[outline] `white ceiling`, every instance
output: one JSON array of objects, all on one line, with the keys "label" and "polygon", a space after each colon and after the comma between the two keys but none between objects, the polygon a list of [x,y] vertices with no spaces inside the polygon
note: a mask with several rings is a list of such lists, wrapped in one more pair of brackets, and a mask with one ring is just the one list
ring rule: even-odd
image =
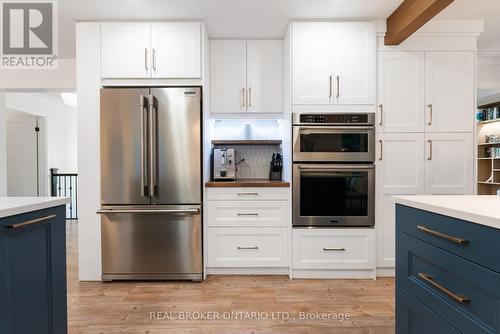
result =
[{"label": "white ceiling", "polygon": [[[205,21],[210,37],[247,37],[262,38],[283,37],[286,29],[287,22],[293,19],[384,19],[398,7],[402,0],[85,0],[58,0],[59,10],[60,58],[75,58],[75,22],[81,20],[106,20],[133,19],[137,20],[184,19],[193,19]],[[500,35],[500,23],[495,23],[500,12],[500,0],[457,0],[439,16],[447,19],[460,18],[473,19],[486,18],[486,29],[491,30],[479,41],[482,48],[493,43],[500,43],[495,37]]]}]

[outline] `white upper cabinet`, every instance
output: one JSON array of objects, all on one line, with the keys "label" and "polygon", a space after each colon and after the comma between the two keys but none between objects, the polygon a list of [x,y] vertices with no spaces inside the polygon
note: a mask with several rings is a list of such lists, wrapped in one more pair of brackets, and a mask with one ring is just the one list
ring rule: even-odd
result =
[{"label": "white upper cabinet", "polygon": [[101,23],[101,55],[102,77],[107,78],[140,78],[151,76],[150,51],[150,24],[146,23]]},{"label": "white upper cabinet", "polygon": [[334,25],[334,58],[335,83],[336,89],[335,96],[338,104],[374,104],[375,80],[375,35],[373,22],[336,22]]},{"label": "white upper cabinet", "polygon": [[107,22],[101,24],[101,67],[102,77],[111,79],[128,78],[201,78],[201,23],[195,22],[142,23]]},{"label": "white upper cabinet", "polygon": [[429,195],[439,195],[472,194],[474,177],[473,170],[473,161],[474,157],[473,146],[473,137],[472,133],[428,133],[425,135],[426,145],[425,184],[426,189],[425,193]]},{"label": "white upper cabinet", "polygon": [[333,23],[329,22],[298,22],[293,24],[292,59],[293,104],[330,104],[332,100],[333,88],[333,61],[334,57],[333,50]]},{"label": "white upper cabinet", "polygon": [[475,88],[474,84],[475,80],[474,67],[475,69],[474,51],[432,51],[425,54],[425,76],[426,122],[426,132],[473,132],[474,123],[475,101],[474,102]]},{"label": "white upper cabinet", "polygon": [[171,23],[151,23],[151,30],[152,74],[154,78],[201,78],[201,24],[198,22],[173,22]]},{"label": "white upper cabinet", "polygon": [[283,112],[283,40],[212,40],[211,45],[211,101],[212,105],[211,112],[215,114],[224,114],[255,113],[278,114]]},{"label": "white upper cabinet", "polygon": [[280,40],[249,40],[247,43],[247,91],[248,95],[247,108],[247,112],[264,113],[281,113],[283,109],[283,42]]},{"label": "white upper cabinet", "polygon": [[424,132],[424,107],[425,103],[424,96],[424,52],[379,52],[378,57],[378,121],[377,128],[379,132]]},{"label": "white upper cabinet", "polygon": [[241,113],[246,112],[246,42],[239,40],[213,40],[211,43],[211,100],[213,113]]},{"label": "white upper cabinet", "polygon": [[373,23],[369,22],[297,22],[292,24],[292,70],[293,104],[298,105],[355,105],[374,104],[375,58],[375,36]]}]

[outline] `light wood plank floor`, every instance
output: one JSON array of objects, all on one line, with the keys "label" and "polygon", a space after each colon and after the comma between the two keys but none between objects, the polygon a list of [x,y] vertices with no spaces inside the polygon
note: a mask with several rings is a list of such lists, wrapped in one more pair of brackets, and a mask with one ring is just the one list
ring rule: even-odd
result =
[{"label": "light wood plank floor", "polygon": [[[218,333],[307,333],[370,334],[394,333],[394,279],[359,280],[289,280],[284,276],[211,276],[203,283],[177,282],[117,282],[104,284],[99,282],[78,282],[77,249],[77,223],[67,223],[68,246],[68,318],[70,334],[113,334],[124,333],[139,334]],[[329,314],[331,318],[340,313],[352,315],[349,320],[299,320],[300,311],[311,315],[317,312]],[[219,320],[181,320],[177,318],[191,311],[193,317],[202,314],[197,312],[212,312],[212,318],[219,312]],[[150,320],[151,312],[163,312],[164,320]],[[166,319],[166,315],[176,319]],[[263,312],[252,314],[246,312]],[[226,320],[229,315],[233,319]]]}]

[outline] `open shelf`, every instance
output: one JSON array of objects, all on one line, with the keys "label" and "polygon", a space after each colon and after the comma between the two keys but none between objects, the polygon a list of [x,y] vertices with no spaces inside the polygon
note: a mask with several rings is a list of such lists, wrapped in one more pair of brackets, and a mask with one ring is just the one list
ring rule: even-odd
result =
[{"label": "open shelf", "polygon": [[476,122],[480,125],[484,124],[488,124],[493,123],[500,122],[500,118],[496,118],[496,119],[481,121]]}]

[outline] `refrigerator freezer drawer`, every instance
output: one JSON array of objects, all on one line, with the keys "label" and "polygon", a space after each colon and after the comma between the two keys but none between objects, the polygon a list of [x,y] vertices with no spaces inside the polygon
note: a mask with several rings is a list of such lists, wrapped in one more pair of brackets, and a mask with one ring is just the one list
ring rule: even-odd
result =
[{"label": "refrigerator freezer drawer", "polygon": [[162,207],[155,210],[150,207],[136,207],[105,209],[101,210],[102,260],[102,277],[103,281],[123,279],[179,279],[202,280],[202,231],[201,206],[187,206]]}]

